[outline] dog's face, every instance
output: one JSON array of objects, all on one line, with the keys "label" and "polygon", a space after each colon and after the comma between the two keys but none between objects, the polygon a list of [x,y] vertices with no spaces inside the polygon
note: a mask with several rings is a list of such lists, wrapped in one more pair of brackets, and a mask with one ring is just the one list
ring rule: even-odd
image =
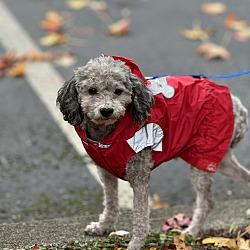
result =
[{"label": "dog's face", "polygon": [[129,68],[120,61],[116,61],[110,57],[103,57],[90,61],[86,66],[76,69],[75,74],[76,83],[75,85],[78,95],[78,100],[83,113],[93,122],[96,124],[100,124],[109,125],[114,123],[124,115],[128,104],[132,102],[132,85],[129,78],[130,72]]},{"label": "dog's face", "polygon": [[129,104],[132,104],[132,116],[133,120],[140,123],[144,123],[147,118],[149,111],[152,106],[154,101],[152,93],[147,89],[145,84],[141,79],[131,72],[131,69],[120,60],[116,60],[109,56],[102,56],[90,60],[85,66],[77,68],[74,72],[75,74],[70,80],[66,82],[58,92],[57,102],[64,117],[64,119],[74,126],[79,126],[85,119],[85,123],[88,120],[98,125],[108,125],[113,124],[122,117],[123,117]]}]

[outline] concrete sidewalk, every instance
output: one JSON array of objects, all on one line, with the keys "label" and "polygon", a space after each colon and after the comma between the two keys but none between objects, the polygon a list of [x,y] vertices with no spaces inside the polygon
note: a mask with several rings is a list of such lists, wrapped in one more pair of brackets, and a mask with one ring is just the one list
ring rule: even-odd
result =
[{"label": "concrete sidewalk", "polygon": [[[46,243],[65,243],[74,240],[83,241],[87,239],[93,239],[93,237],[88,237],[84,236],[84,229],[86,225],[94,219],[98,219],[98,216],[80,216],[82,217],[66,218],[49,220],[4,224],[0,225],[0,249],[5,248],[23,247],[27,245]],[[233,224],[239,226],[249,225],[250,221],[246,214],[246,210],[250,208],[250,200],[246,199],[242,199],[240,200],[234,200],[217,203],[212,213],[209,217],[205,225],[205,229],[228,229]],[[160,232],[162,226],[167,219],[178,213],[184,213],[188,216],[191,216],[192,212],[192,206],[185,206],[179,205],[164,209],[152,210],[150,218],[151,230],[155,232]],[[121,211],[119,221],[117,224],[117,230],[126,230],[131,231],[132,226],[131,219],[132,211]]]}]

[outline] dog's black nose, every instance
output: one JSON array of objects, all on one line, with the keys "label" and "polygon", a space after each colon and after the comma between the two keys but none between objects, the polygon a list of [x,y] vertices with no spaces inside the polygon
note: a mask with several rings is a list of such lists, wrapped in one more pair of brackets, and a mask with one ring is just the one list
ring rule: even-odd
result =
[{"label": "dog's black nose", "polygon": [[101,111],[100,112],[102,116],[106,118],[110,117],[113,113],[114,110],[111,108],[103,108],[99,110]]}]

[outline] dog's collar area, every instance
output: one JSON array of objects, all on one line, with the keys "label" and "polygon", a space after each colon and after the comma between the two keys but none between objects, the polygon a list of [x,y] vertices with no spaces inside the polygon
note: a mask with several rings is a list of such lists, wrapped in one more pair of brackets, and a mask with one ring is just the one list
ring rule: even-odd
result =
[{"label": "dog's collar area", "polygon": [[89,133],[86,131],[87,141],[83,141],[85,145],[88,145],[88,142],[90,142],[94,144],[98,145],[98,147],[103,148],[109,148],[110,146],[110,144],[103,144],[99,142],[101,141],[97,141],[91,138]]}]

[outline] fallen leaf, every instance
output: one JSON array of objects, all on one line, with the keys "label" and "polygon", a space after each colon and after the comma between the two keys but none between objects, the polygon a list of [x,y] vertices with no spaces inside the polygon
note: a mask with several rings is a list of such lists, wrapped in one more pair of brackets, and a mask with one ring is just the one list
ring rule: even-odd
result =
[{"label": "fallen leaf", "polygon": [[225,18],[224,23],[225,27],[229,28],[235,31],[244,30],[244,29],[249,27],[249,23],[245,20],[242,20],[238,19],[237,15],[235,14],[231,14],[229,15]]},{"label": "fallen leaf", "polygon": [[54,60],[55,63],[60,66],[64,67],[68,67],[76,63],[77,59],[76,55],[72,53],[67,53],[60,56],[60,57]]},{"label": "fallen leaf", "polygon": [[190,224],[192,220],[192,218],[188,217],[184,214],[183,213],[179,213],[166,221],[162,227],[162,231],[165,233],[169,230],[175,228],[181,230],[182,230],[188,227]]},{"label": "fallen leaf", "polygon": [[180,32],[180,33],[185,39],[193,41],[201,41],[208,40],[208,35],[200,26],[200,24],[194,23],[192,29],[185,29]]},{"label": "fallen leaf", "polygon": [[246,28],[243,30],[235,32],[234,37],[236,40],[244,42],[249,40],[250,36],[250,27]]},{"label": "fallen leaf", "polygon": [[120,237],[126,236],[130,234],[128,231],[121,230],[117,230],[119,231],[112,232],[108,235],[111,237],[114,236],[122,236]]},{"label": "fallen leaf", "polygon": [[211,3],[205,3],[201,5],[201,12],[206,14],[213,15],[217,15],[225,12],[226,10],[227,9],[225,4],[221,2],[215,2]]},{"label": "fallen leaf", "polygon": [[67,6],[71,9],[75,10],[79,10],[89,6],[90,1],[88,0],[68,0],[67,2]]},{"label": "fallen leaf", "polygon": [[32,249],[33,250],[38,250],[39,249],[37,244],[36,243]]},{"label": "fallen leaf", "polygon": [[41,52],[34,50],[30,50],[32,51],[29,51],[19,56],[19,60],[24,61],[47,61],[52,59],[52,53],[49,53]]},{"label": "fallen leaf", "polygon": [[189,246],[186,246],[185,240],[186,236],[186,234],[182,234],[179,236],[174,236],[174,243],[176,246],[176,250],[191,250],[193,249]]},{"label": "fallen leaf", "polygon": [[224,23],[224,24],[226,28],[230,28],[230,30],[233,26],[235,22],[238,18],[236,14],[232,13],[230,14],[225,18]]},{"label": "fallen leaf", "polygon": [[242,250],[250,250],[250,240],[246,240],[242,238],[237,237],[237,238],[232,239],[220,237],[213,237],[209,238],[203,239],[202,244],[213,244],[217,247],[227,247],[230,249],[235,250],[233,249]]},{"label": "fallen leaf", "polygon": [[241,238],[236,241],[238,241],[237,245],[238,245],[239,250],[250,250],[250,240],[246,240],[242,238]]},{"label": "fallen leaf", "polygon": [[157,209],[169,207],[169,204],[167,203],[162,202],[160,199],[159,195],[155,193],[153,196],[153,204],[148,207],[151,209]]},{"label": "fallen leaf", "polygon": [[126,17],[127,18],[124,18],[112,24],[107,27],[107,32],[109,35],[120,36],[128,33],[130,25],[130,19]]},{"label": "fallen leaf", "polygon": [[89,4],[89,6],[93,11],[98,12],[102,12],[107,10],[108,8],[108,6],[106,2],[104,1],[91,1]]},{"label": "fallen leaf", "polygon": [[216,246],[223,247],[221,246],[226,246],[227,244],[230,240],[229,238],[219,237],[209,237],[211,238],[206,238],[202,240],[202,244],[214,244]]},{"label": "fallen leaf", "polygon": [[67,36],[64,34],[54,32],[52,33],[51,33],[41,38],[39,42],[41,44],[39,45],[47,46],[51,46],[65,43],[67,40]]},{"label": "fallen leaf", "polygon": [[40,21],[40,26],[41,28],[46,30],[50,32],[57,32],[61,30],[63,26],[63,21],[61,17],[58,13],[58,12],[51,10],[46,13],[46,16],[44,20]]},{"label": "fallen leaf", "polygon": [[227,49],[220,45],[214,43],[208,42],[204,42],[206,43],[202,43],[197,49],[197,52],[206,59],[209,60],[217,59],[228,60],[230,57],[231,56],[229,51]]},{"label": "fallen leaf", "polygon": [[15,62],[16,58],[16,53],[14,52],[9,52],[4,55],[5,56],[0,57],[0,68],[1,70],[5,69],[9,67]]},{"label": "fallen leaf", "polygon": [[7,70],[7,75],[13,77],[19,77],[24,75],[25,74],[26,66],[25,68],[25,63],[23,62],[19,63],[18,63],[14,65],[14,66]]}]

